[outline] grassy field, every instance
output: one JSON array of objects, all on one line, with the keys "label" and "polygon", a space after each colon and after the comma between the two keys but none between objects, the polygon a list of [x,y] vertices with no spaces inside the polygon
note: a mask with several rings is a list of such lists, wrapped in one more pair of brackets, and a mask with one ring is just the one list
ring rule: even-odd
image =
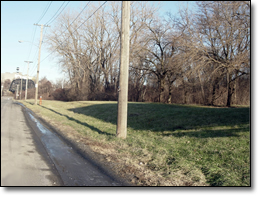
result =
[{"label": "grassy field", "polygon": [[72,128],[83,137],[99,142],[90,147],[95,151],[105,155],[108,161],[118,162],[119,167],[117,168],[121,173],[132,174],[133,183],[139,185],[167,185],[190,186],[202,185],[215,186],[250,186],[250,112],[249,107],[225,108],[205,107],[201,106],[149,103],[128,103],[128,132],[126,140],[116,138],[117,106],[116,102],[87,101],[73,102],[47,101],[44,100],[42,106],[32,106],[33,100],[26,101],[22,101],[23,104],[41,116],[53,125],[65,128]]}]

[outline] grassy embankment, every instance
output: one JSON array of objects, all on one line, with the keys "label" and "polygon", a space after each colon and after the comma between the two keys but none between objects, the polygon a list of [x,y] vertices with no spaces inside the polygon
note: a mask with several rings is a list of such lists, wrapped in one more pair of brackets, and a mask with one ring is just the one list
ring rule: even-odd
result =
[{"label": "grassy embankment", "polygon": [[45,119],[51,124],[62,129],[67,127],[68,136],[70,131],[74,130],[82,136],[81,141],[87,138],[98,143],[88,143],[94,151],[104,154],[107,160],[118,164],[117,170],[123,173],[132,174],[132,182],[139,185],[200,185],[223,186],[250,186],[250,114],[249,107],[231,108],[221,108],[181,105],[174,105],[150,103],[128,103],[128,134],[126,140],[116,138],[117,106],[117,102],[95,102],[87,101],[73,102],[43,101],[42,106],[36,106],[32,105],[33,99],[22,103]]}]

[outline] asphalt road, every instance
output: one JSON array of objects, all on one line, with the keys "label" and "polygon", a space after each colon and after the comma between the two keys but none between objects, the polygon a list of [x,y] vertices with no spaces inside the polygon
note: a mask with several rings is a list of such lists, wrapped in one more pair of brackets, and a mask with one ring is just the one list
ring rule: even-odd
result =
[{"label": "asphalt road", "polygon": [[2,97],[1,100],[1,186],[43,186],[62,185],[59,176],[55,175],[55,169],[52,164],[44,148],[34,135],[30,127],[26,124],[26,120],[24,115],[22,111],[22,107],[14,103],[11,98],[6,97]]},{"label": "asphalt road", "polygon": [[1,186],[122,186],[123,184],[108,176],[92,163],[82,157],[78,154],[60,138],[53,132],[49,130],[41,124],[39,120],[35,119],[32,113],[27,109],[23,107],[18,103],[7,97],[2,97],[1,100]]}]

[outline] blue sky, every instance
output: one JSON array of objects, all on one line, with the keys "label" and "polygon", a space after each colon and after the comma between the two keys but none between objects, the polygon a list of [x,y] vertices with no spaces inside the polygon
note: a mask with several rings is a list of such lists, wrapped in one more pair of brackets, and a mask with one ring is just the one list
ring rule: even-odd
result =
[{"label": "blue sky", "polygon": [[[44,24],[48,22],[60,7],[63,3],[63,8],[69,1],[54,1],[50,5],[51,1],[1,1],[1,73],[8,72],[16,72],[16,68],[19,67],[21,72],[25,75],[27,72],[27,64],[23,61],[34,61],[30,64],[29,75],[32,76],[36,76],[37,71],[38,53],[38,48],[40,36],[40,27],[32,24]],[[40,73],[40,79],[45,76],[54,82],[58,78],[65,77],[61,73],[57,62],[49,57],[45,59],[50,53],[44,44],[44,39],[43,41],[41,53]],[[173,13],[177,12],[180,2],[168,1],[161,1],[161,14],[171,11]],[[80,11],[89,2],[85,1],[70,1],[66,8]],[[33,46],[28,42],[31,42],[35,31],[34,42]],[[49,4],[50,6],[44,17],[43,14]],[[19,43],[18,40],[29,41],[27,42]],[[46,31],[53,27],[48,27],[43,30]],[[49,25],[54,25],[55,21]]]}]

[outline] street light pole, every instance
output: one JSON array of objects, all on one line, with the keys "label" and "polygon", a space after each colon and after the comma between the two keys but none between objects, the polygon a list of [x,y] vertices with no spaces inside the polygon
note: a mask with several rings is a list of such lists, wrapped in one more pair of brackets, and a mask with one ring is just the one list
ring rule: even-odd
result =
[{"label": "street light pole", "polygon": [[28,81],[28,77],[29,67],[29,63],[33,63],[33,61],[26,61],[24,62],[28,63],[27,72],[26,87],[25,94],[25,101],[27,99],[27,95]]}]

